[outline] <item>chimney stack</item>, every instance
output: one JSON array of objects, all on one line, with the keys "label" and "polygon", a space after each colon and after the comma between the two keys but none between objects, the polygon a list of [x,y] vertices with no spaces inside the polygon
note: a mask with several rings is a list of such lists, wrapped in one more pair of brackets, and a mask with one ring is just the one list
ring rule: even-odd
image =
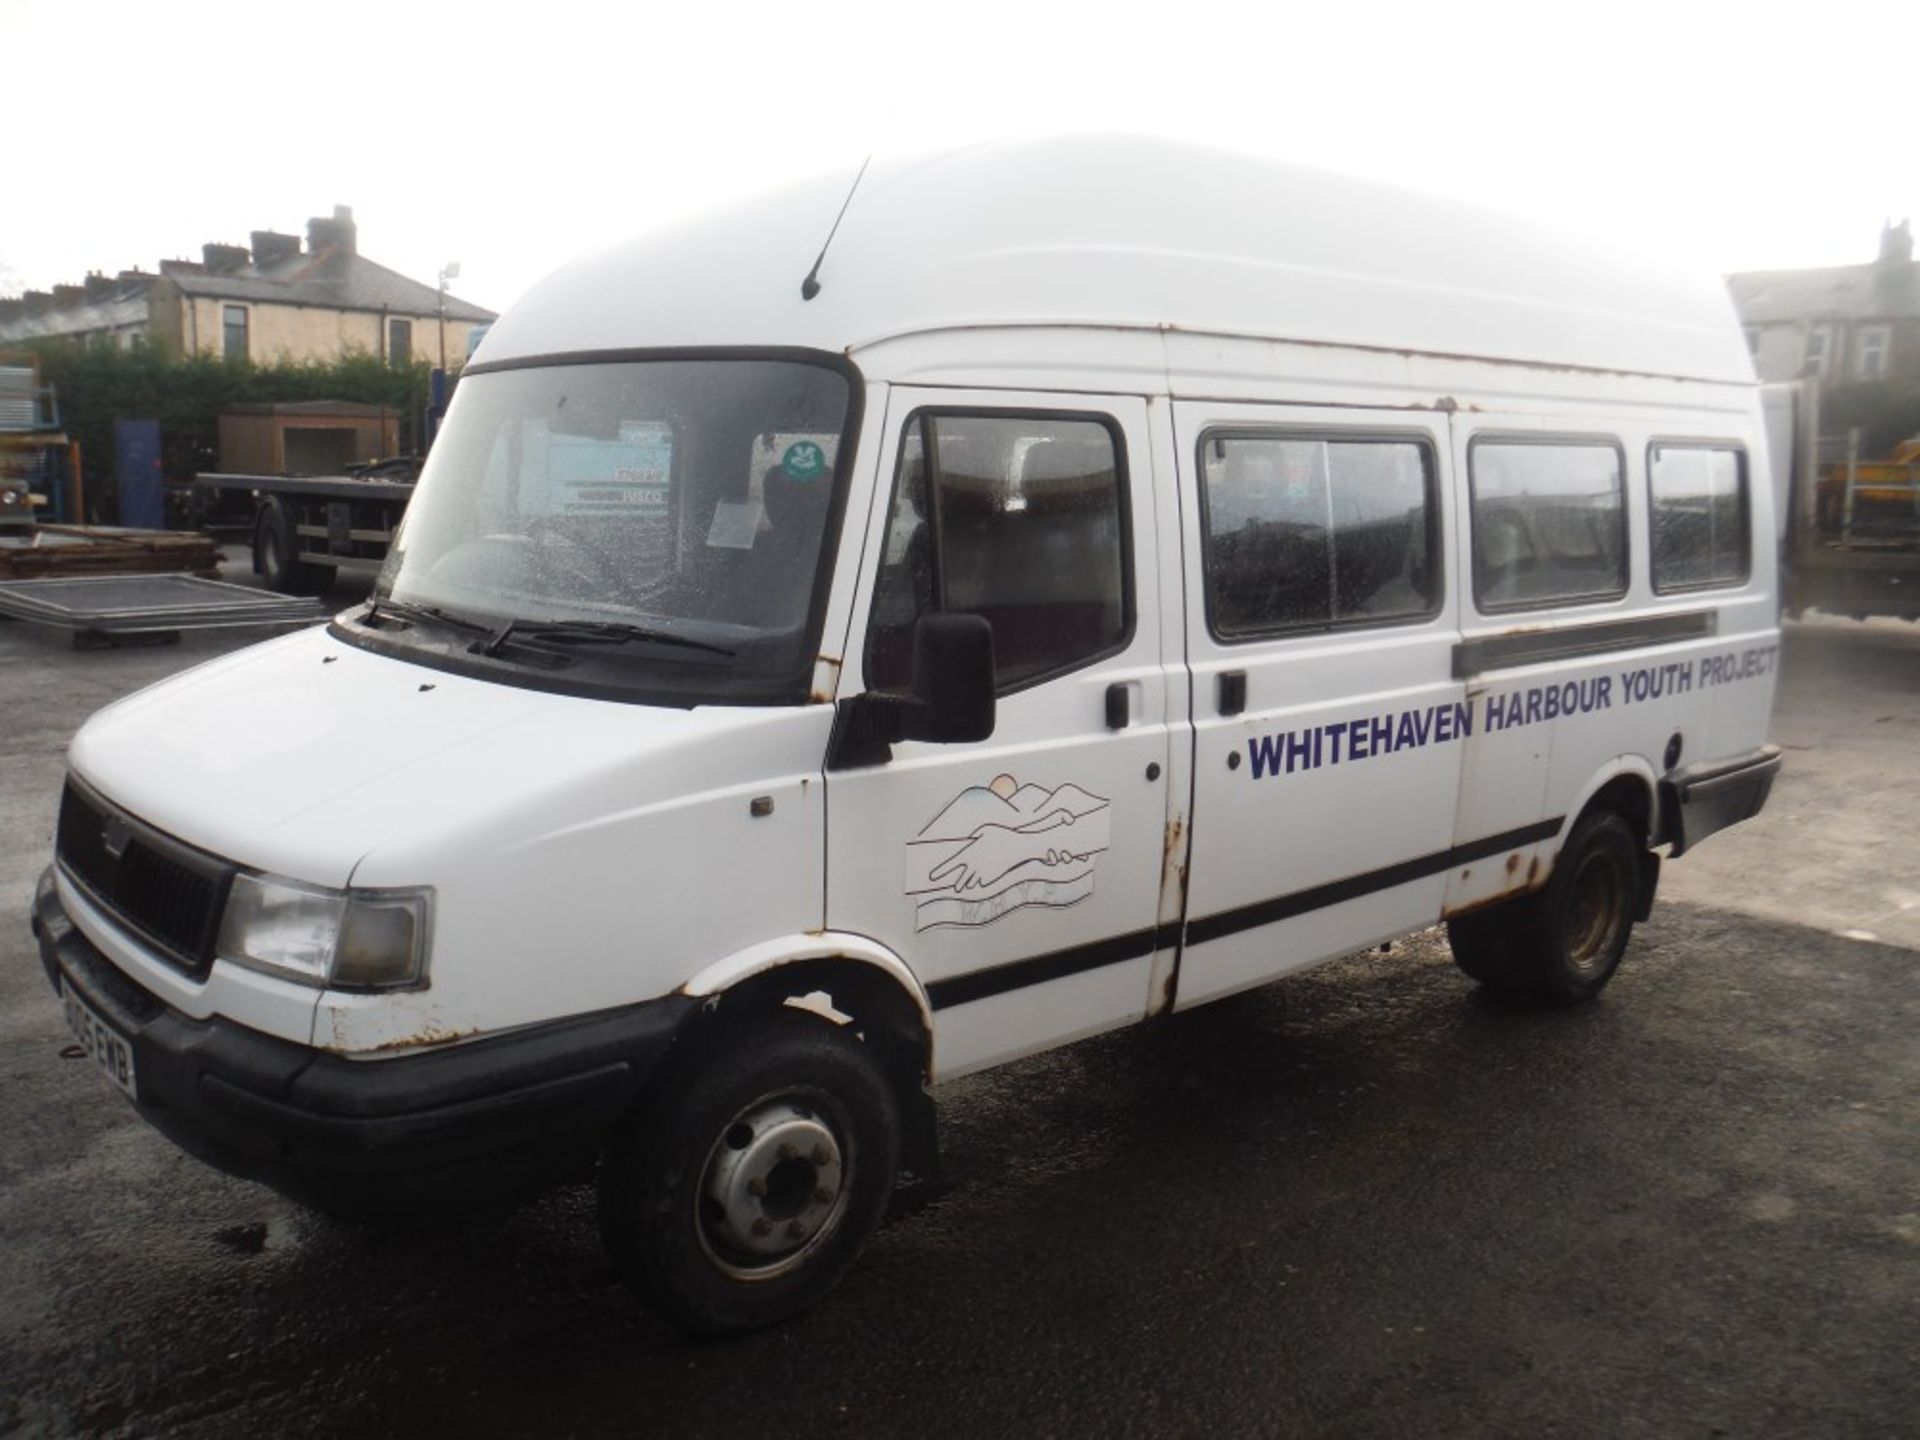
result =
[{"label": "chimney stack", "polygon": [[264,230],[251,232],[250,238],[254,266],[264,269],[298,257],[302,250],[299,236]]},{"label": "chimney stack", "polygon": [[324,267],[329,270],[342,269],[357,253],[357,230],[350,207],[335,205],[332,218],[320,217],[310,218],[307,225],[308,251],[313,256],[322,258]]},{"label": "chimney stack", "polygon": [[1897,226],[1889,221],[1883,225],[1878,260],[1882,265],[1902,265],[1912,262],[1914,243],[1909,220],[1903,219]]},{"label": "chimney stack", "polygon": [[202,246],[204,266],[209,274],[226,275],[235,273],[247,266],[251,258],[250,253],[246,247],[217,243],[207,243]]}]

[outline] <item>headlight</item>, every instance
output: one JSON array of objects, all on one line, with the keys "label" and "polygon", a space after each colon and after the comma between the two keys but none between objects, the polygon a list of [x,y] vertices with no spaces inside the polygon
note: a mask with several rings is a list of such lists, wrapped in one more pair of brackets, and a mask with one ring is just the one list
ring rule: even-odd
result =
[{"label": "headlight", "polygon": [[241,874],[233,880],[216,945],[217,958],[313,986],[361,989],[416,987],[425,981],[430,890],[327,890],[273,877]]}]

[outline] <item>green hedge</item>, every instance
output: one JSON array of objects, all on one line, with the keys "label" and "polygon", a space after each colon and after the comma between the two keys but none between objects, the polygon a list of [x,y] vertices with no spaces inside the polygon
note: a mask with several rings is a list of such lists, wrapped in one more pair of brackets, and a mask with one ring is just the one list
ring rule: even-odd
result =
[{"label": "green hedge", "polygon": [[34,343],[44,384],[55,385],[64,429],[82,445],[82,463],[90,498],[110,494],[114,463],[114,421],[122,419],[151,419],[160,422],[163,471],[168,480],[188,480],[195,472],[217,468],[217,416],[234,405],[324,400],[378,404],[398,411],[400,448],[404,454],[420,448],[422,413],[427,402],[429,368],[424,362],[397,369],[366,352],[351,353],[335,361],[262,364],[205,356],[174,360],[141,340],[125,349],[55,340]]}]

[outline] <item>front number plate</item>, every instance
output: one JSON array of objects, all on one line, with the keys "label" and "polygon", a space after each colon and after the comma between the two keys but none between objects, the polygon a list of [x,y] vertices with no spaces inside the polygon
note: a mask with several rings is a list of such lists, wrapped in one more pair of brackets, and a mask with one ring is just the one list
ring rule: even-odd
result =
[{"label": "front number plate", "polygon": [[138,1100],[131,1045],[74,993],[63,978],[61,992],[67,1023],[86,1054],[131,1099]]}]

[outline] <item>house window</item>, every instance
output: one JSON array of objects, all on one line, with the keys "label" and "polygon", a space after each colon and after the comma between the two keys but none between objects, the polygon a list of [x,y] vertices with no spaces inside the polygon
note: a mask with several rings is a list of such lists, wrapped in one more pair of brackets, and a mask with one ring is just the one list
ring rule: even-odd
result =
[{"label": "house window", "polygon": [[249,358],[249,320],[247,308],[243,305],[225,305],[223,311],[224,357],[229,360],[245,360]]},{"label": "house window", "polygon": [[1860,329],[1857,337],[1856,374],[1860,380],[1879,380],[1886,376],[1890,333],[1887,327],[1877,326]]},{"label": "house window", "polygon": [[1804,353],[1804,369],[1821,378],[1825,378],[1828,372],[1831,337],[1831,328],[1824,326],[1810,326],[1806,334]]},{"label": "house window", "polygon": [[410,320],[390,319],[388,323],[388,364],[395,368],[404,368],[412,362],[412,324]]}]

